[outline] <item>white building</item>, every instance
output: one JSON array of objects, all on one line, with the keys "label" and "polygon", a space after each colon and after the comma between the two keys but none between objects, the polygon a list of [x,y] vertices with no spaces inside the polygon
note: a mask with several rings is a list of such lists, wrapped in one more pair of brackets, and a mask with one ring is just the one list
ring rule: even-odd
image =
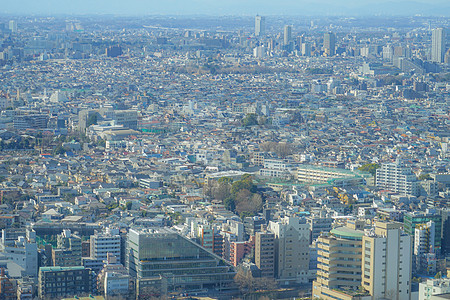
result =
[{"label": "white building", "polygon": [[26,232],[26,236],[19,236],[16,241],[4,239],[6,235],[4,229],[0,243],[0,251],[6,259],[11,261],[23,268],[22,275],[23,276],[37,277],[38,273],[38,254],[36,240],[36,232],[28,230]]},{"label": "white building", "polygon": [[406,167],[402,161],[398,160],[394,163],[384,163],[376,172],[376,186],[388,189],[394,192],[404,195],[409,195],[418,196],[420,191],[419,187],[419,183],[415,175],[411,170],[412,169]]},{"label": "white building", "polygon": [[116,257],[119,262],[121,258],[121,241],[118,229],[113,229],[107,228],[105,232],[101,233],[96,233],[90,237],[90,250],[91,258],[98,260],[106,261],[108,252]]},{"label": "white building", "polygon": [[412,241],[410,236],[401,230],[402,223],[393,223],[377,222],[374,229],[369,231],[363,236],[362,245],[362,287],[369,292],[373,299],[395,299],[397,300],[410,299],[411,293],[411,276],[412,254]]},{"label": "white building", "polygon": [[255,18],[255,36],[264,36],[265,34],[266,29],[265,22],[265,17],[257,15]]},{"label": "white building", "polygon": [[420,283],[419,286],[419,300],[429,300],[436,299],[432,296],[448,293],[450,293],[450,279],[446,278],[448,279],[429,279],[425,282]]},{"label": "white building", "polygon": [[437,28],[432,30],[432,44],[431,59],[433,62],[437,62],[440,63],[444,62],[445,48],[446,37],[445,36],[445,30],[442,28]]}]

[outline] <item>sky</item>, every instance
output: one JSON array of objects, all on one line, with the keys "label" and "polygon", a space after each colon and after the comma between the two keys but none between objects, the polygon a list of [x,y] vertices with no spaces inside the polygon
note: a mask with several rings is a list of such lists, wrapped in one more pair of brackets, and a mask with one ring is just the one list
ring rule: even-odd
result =
[{"label": "sky", "polygon": [[366,15],[414,15],[419,14],[427,16],[433,15],[438,16],[450,16],[450,0],[413,0],[337,0],[333,1],[329,0],[9,0],[5,0],[0,6],[0,14],[47,15],[59,15],[64,14],[68,15],[99,14],[128,15],[253,15],[257,14],[264,15],[347,15],[351,16]]}]

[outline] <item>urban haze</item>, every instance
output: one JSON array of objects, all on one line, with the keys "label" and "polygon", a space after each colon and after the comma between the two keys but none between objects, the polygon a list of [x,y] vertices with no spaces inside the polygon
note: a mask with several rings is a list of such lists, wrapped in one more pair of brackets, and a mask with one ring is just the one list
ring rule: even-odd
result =
[{"label": "urban haze", "polygon": [[144,299],[250,299],[431,300],[450,298],[450,5],[449,1],[306,1],[229,0],[25,1],[1,3],[0,19],[0,300],[43,299],[125,300]]}]

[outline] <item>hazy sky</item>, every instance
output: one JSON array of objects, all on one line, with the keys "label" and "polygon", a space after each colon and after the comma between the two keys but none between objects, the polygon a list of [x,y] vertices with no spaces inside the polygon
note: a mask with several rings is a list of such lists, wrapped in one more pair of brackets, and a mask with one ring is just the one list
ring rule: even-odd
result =
[{"label": "hazy sky", "polygon": [[219,15],[253,15],[257,14],[272,15],[364,15],[373,15],[377,14],[394,15],[416,14],[449,16],[450,6],[450,1],[434,0],[418,0],[414,1],[404,0],[337,0],[333,1],[327,0],[71,0],[4,0],[0,7],[0,14],[37,14],[42,15],[65,14],[109,14],[132,15],[151,15],[164,14],[179,15],[196,14]]}]

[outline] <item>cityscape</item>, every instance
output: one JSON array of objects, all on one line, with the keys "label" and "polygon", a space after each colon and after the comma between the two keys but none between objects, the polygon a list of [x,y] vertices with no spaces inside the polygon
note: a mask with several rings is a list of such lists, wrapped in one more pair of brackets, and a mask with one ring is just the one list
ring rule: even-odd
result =
[{"label": "cityscape", "polygon": [[428,7],[430,14],[410,14],[416,6],[406,7],[404,14],[367,13],[351,16],[341,12],[298,16],[263,13],[210,15],[197,14],[126,14],[90,14],[36,14],[0,13],[0,300],[43,299],[256,299],[421,300],[450,299],[450,38],[449,6],[442,4],[442,16]]}]

